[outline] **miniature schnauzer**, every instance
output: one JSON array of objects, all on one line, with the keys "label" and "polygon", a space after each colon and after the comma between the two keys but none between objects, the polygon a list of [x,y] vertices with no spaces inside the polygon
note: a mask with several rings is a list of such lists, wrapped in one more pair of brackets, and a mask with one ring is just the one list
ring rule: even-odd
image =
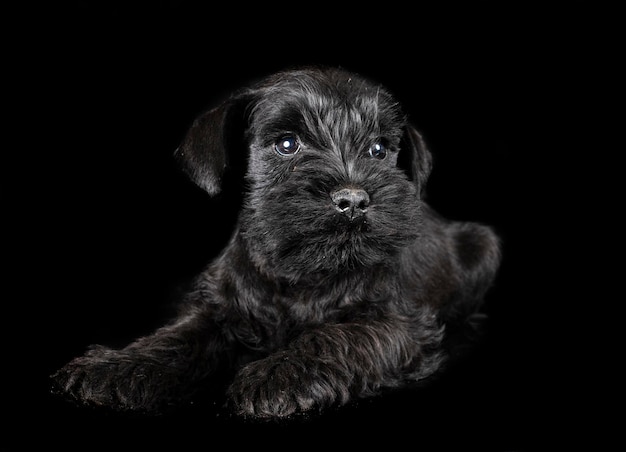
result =
[{"label": "miniature schnauzer", "polygon": [[83,404],[156,414],[214,384],[218,375],[229,375],[223,393],[233,413],[256,418],[279,418],[334,406],[428,377],[440,369],[446,358],[444,343],[449,323],[461,321],[477,311],[494,280],[500,263],[500,242],[492,227],[470,222],[453,222],[439,216],[424,200],[424,189],[431,167],[431,153],[389,90],[357,74],[338,68],[302,68],[281,71],[237,92],[195,120],[174,155],[190,178],[212,196],[219,193],[234,172],[244,169],[243,199],[237,222],[227,247],[195,278],[181,305],[181,312],[167,324],[119,349],[92,345],[85,354],[70,361],[52,376],[54,390]]}]

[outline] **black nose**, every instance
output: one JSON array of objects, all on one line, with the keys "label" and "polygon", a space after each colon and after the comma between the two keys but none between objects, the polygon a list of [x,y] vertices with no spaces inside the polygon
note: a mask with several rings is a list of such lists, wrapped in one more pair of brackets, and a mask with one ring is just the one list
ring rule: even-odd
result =
[{"label": "black nose", "polygon": [[361,189],[351,188],[344,188],[331,192],[331,198],[336,209],[346,215],[351,220],[363,216],[366,212],[370,202],[369,196],[367,192]]}]

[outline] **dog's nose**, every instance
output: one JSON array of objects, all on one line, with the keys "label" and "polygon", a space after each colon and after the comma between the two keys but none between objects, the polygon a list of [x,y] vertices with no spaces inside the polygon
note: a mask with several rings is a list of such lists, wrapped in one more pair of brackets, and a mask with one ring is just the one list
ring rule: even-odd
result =
[{"label": "dog's nose", "polygon": [[346,215],[351,220],[363,216],[366,212],[370,202],[369,194],[365,190],[353,188],[344,188],[331,192],[331,199],[336,209]]}]

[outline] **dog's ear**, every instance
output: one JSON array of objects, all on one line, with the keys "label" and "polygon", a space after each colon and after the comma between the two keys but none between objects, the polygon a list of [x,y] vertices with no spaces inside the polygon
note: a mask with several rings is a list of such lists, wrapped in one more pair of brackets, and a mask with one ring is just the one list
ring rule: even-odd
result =
[{"label": "dog's ear", "polygon": [[400,153],[398,159],[398,166],[405,169],[417,187],[419,196],[423,193],[425,185],[432,168],[432,156],[426,145],[422,136],[412,125],[409,124],[404,127],[404,133],[400,143]]},{"label": "dog's ear", "polygon": [[224,177],[227,170],[235,167],[237,163],[244,159],[243,151],[235,148],[243,145],[243,141],[245,126],[244,114],[246,106],[251,101],[251,95],[247,93],[241,93],[233,96],[218,106],[202,114],[194,120],[174,155],[184,171],[195,183],[211,195],[216,195],[222,190]]}]

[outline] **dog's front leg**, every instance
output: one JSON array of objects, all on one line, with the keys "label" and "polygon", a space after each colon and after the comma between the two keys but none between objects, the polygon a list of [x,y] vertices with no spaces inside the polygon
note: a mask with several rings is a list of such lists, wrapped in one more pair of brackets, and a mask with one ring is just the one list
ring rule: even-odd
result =
[{"label": "dog's front leg", "polygon": [[214,370],[228,346],[221,329],[213,324],[209,311],[196,310],[180,317],[174,322],[157,330],[152,334],[141,338],[121,349],[114,349],[102,346],[91,346],[86,354],[71,361],[52,376],[55,391],[66,394],[78,401],[89,405],[106,406],[121,410],[159,411],[167,405],[176,403],[191,390],[194,384]]},{"label": "dog's front leg", "polygon": [[441,359],[438,348],[443,333],[432,316],[424,315],[418,325],[399,319],[386,319],[326,325],[304,332],[285,349],[274,353],[263,359],[251,362],[240,370],[228,392],[236,413],[256,417],[285,417],[297,412],[323,408],[335,404],[342,405],[353,398],[368,395],[385,386],[395,386],[404,379],[418,379],[426,376],[438,369]]}]

